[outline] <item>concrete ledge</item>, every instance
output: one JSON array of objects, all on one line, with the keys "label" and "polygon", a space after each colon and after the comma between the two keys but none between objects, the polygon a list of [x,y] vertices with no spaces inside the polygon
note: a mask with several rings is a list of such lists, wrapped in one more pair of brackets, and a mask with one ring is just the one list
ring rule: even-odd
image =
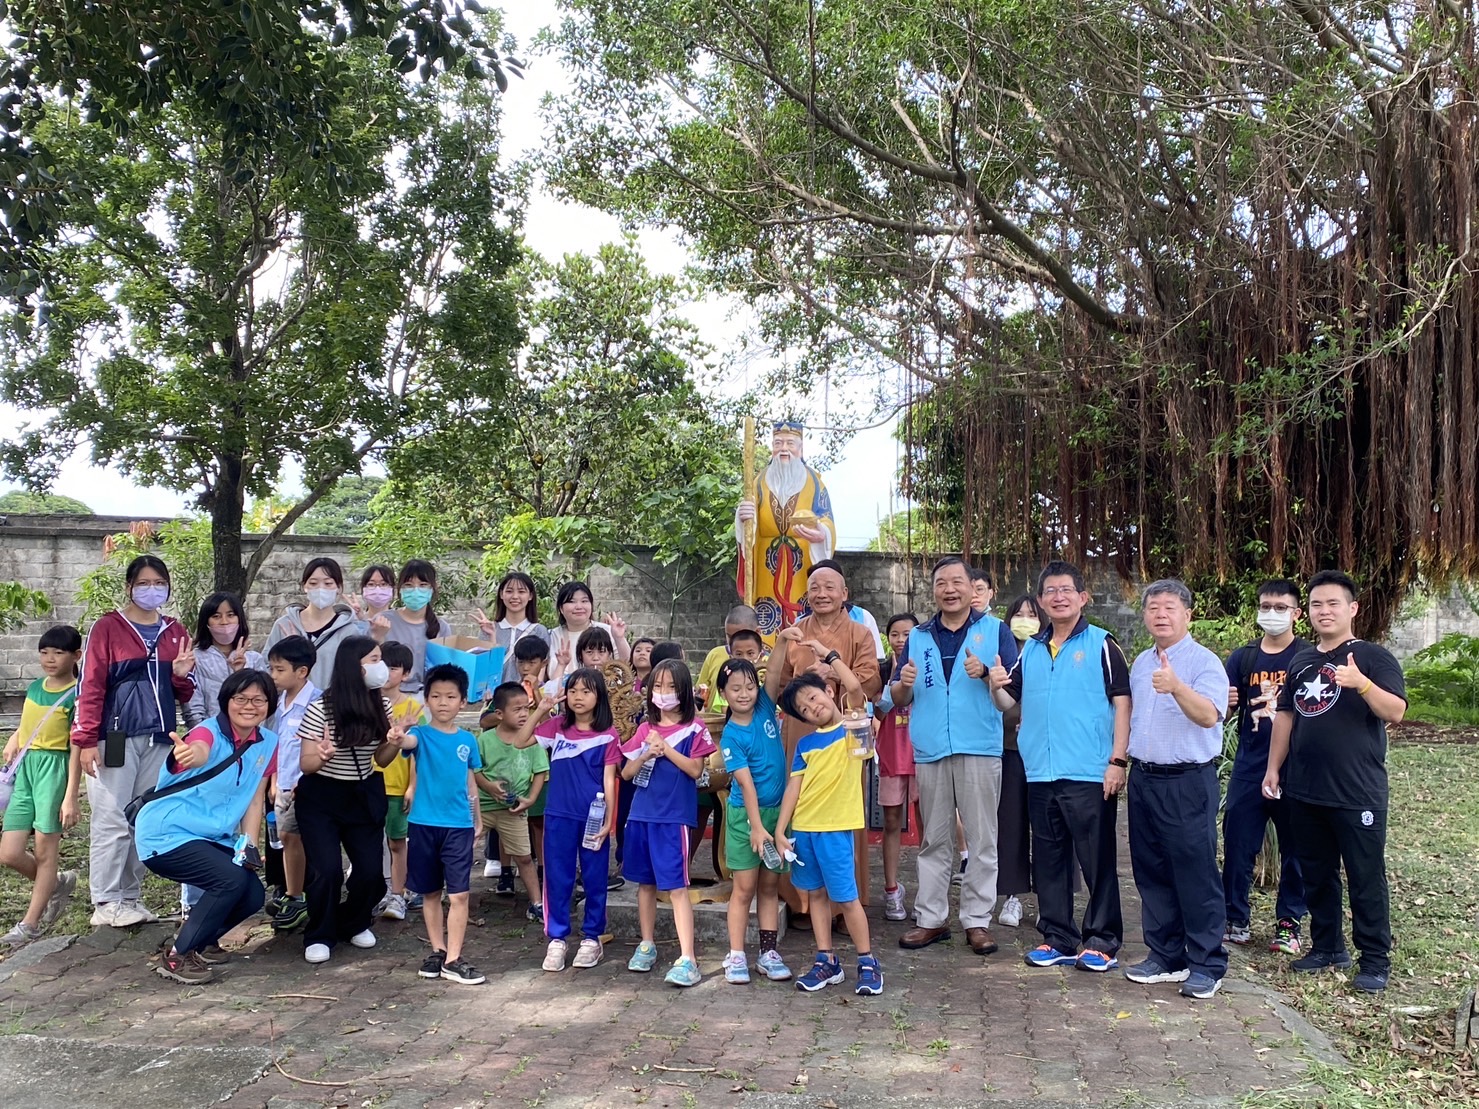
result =
[{"label": "concrete ledge", "polygon": [[[641,933],[637,904],[637,886],[629,880],[623,888],[609,892],[607,904],[608,931],[621,940],[637,941]],[[726,951],[728,942],[727,903],[700,902],[694,905],[695,939],[698,944],[708,946],[722,945]],[[660,900],[657,907],[656,940],[671,941],[676,939],[671,905]],[[757,919],[752,908],[746,932],[746,944],[752,946],[759,943]],[[784,938],[787,925],[787,906],[782,902],[779,917],[779,937]],[[702,896],[709,887],[694,886],[692,892]],[[728,889],[728,883],[713,887],[716,893]]]},{"label": "concrete ledge", "polygon": [[258,1047],[160,1047],[101,1043],[75,1038],[55,1038],[24,1034],[0,1037],[0,1087],[6,1109],[95,1109],[115,1109],[119,1106],[203,1106],[224,1101],[246,1085],[258,1080],[272,1063],[271,1051]]}]

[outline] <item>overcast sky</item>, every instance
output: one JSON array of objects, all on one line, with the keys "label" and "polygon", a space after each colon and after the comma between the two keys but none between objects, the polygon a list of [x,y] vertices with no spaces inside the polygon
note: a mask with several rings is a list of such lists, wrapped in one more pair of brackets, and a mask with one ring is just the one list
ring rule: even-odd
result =
[{"label": "overcast sky", "polygon": [[[878,521],[890,511],[890,481],[899,452],[890,424],[854,434],[833,464],[824,471],[837,519],[840,548],[862,549],[877,533]],[[170,515],[188,510],[188,497],[163,489],[141,487],[114,470],[90,466],[84,449],[69,461],[53,491],[78,498],[100,512],[118,515]],[[540,189],[532,195],[523,230],[531,247],[551,259],[569,252],[589,251],[622,235],[617,220],[603,213],[560,201]],[[537,107],[544,93],[563,91],[567,83],[556,58],[531,56],[521,50],[529,64],[525,79],[511,81],[503,117],[504,150],[510,161],[543,144],[544,129]],[[720,297],[689,306],[689,317],[699,326],[706,341],[717,350],[734,349],[745,327],[743,307]],[[524,46],[544,26],[555,21],[554,0],[523,0],[504,4],[506,29]],[[651,268],[676,274],[686,264],[686,252],[676,234],[644,229],[638,240]],[[0,405],[0,420],[13,427],[28,417]],[[730,386],[743,390],[745,369],[737,369]],[[827,415],[819,408],[809,413],[809,422],[824,423]]]}]

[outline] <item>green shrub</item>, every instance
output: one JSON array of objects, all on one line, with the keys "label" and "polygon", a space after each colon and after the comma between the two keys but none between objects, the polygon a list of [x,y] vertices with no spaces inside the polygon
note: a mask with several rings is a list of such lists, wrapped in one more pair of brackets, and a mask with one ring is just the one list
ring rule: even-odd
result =
[{"label": "green shrub", "polygon": [[1435,723],[1472,725],[1479,724],[1479,638],[1458,633],[1450,633],[1431,646],[1420,651],[1407,662],[1405,672],[1410,718]]}]

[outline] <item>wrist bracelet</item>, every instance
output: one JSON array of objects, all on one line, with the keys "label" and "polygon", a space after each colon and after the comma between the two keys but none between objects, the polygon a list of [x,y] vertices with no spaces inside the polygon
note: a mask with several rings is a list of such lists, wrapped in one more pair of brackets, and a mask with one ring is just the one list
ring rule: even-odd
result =
[{"label": "wrist bracelet", "polygon": [[840,652],[833,650],[826,655],[823,659],[824,664],[830,665],[839,660],[840,658]]},{"label": "wrist bracelet", "polygon": [[1109,760],[1111,765],[1123,769],[1128,769],[1129,763],[1127,759],[1118,757],[1113,757]]},{"label": "wrist bracelet", "polygon": [[1363,696],[1373,687],[1374,681],[1368,678],[1367,683],[1358,691],[1358,695]]}]

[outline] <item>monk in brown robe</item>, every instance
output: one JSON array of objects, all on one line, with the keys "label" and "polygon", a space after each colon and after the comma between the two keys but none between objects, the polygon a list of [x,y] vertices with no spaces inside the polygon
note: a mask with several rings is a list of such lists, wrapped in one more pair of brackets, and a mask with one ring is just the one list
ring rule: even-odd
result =
[{"label": "monk in brown robe", "polygon": [[[827,558],[812,566],[807,581],[807,601],[811,612],[796,623],[803,640],[784,644],[789,650],[774,652],[769,665],[782,665],[784,680],[788,682],[797,674],[811,670],[824,678],[834,699],[843,711],[863,706],[843,704],[841,687],[831,667],[819,661],[807,641],[815,640],[836,652],[856,677],[870,701],[877,699],[883,685],[878,665],[876,636],[865,626],[851,619],[848,610],[848,589],[839,565]],[[864,905],[869,904],[867,831],[861,828],[855,836],[855,870],[860,899]],[[788,768],[793,758],[798,740],[812,730],[802,722],[781,713]],[[780,892],[793,914],[804,913],[806,895],[783,876]],[[860,763],[859,772],[866,773],[866,763]]]}]

